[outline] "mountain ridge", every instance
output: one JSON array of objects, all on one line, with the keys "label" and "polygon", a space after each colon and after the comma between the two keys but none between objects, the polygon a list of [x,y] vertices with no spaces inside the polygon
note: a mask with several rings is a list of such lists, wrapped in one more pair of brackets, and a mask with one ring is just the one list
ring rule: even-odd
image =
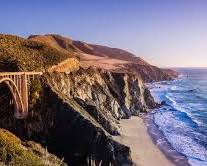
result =
[{"label": "mountain ridge", "polygon": [[56,48],[60,51],[66,53],[69,49],[69,51],[73,50],[73,55],[79,59],[82,67],[85,68],[92,67],[99,68],[111,71],[120,72],[128,72],[140,75],[145,82],[147,82],[169,80],[173,79],[177,77],[178,73],[172,70],[168,69],[169,70],[159,68],[150,64],[141,58],[127,51],[117,48],[113,48],[96,44],[90,44],[85,42],[73,40],[69,38],[59,35],[52,34],[48,34],[44,35],[32,35],[27,38],[31,40],[42,42],[54,48]]}]

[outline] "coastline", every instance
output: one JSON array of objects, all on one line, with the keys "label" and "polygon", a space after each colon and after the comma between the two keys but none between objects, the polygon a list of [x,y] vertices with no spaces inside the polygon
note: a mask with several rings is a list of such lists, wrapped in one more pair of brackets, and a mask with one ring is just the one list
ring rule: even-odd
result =
[{"label": "coastline", "polygon": [[133,161],[136,166],[152,166],[150,165],[157,166],[174,166],[174,165],[153,142],[148,132],[147,126],[145,125],[144,121],[141,117],[137,117],[133,116],[129,119],[123,119],[120,121],[121,131],[121,135],[119,136],[114,136],[113,138],[117,141],[130,147]]},{"label": "coastline", "polygon": [[166,158],[177,166],[191,166],[189,162],[188,161],[187,157],[180,153],[175,150],[168,141],[165,137],[163,133],[159,130],[158,126],[154,123],[152,116],[152,112],[149,113],[144,115],[143,114],[142,120],[143,118],[143,122],[147,128],[147,132],[151,138],[152,141],[156,146],[164,155]]}]

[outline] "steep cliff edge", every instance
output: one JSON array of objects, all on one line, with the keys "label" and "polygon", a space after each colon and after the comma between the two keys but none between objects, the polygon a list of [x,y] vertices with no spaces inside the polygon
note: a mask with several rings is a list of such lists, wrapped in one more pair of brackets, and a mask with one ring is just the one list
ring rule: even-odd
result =
[{"label": "steep cliff edge", "polygon": [[77,72],[73,72],[68,74],[62,74],[56,73],[46,75],[47,80],[49,85],[58,92],[61,93],[69,98],[73,98],[76,102],[88,111],[89,114],[95,117],[95,118],[100,124],[102,120],[103,121],[108,121],[108,123],[102,126],[110,133],[113,134],[113,127],[109,126],[116,126],[119,119],[123,118],[127,118],[133,115],[139,115],[139,112],[143,112],[147,111],[147,106],[145,102],[146,98],[144,96],[147,90],[144,86],[141,79],[137,76],[129,74],[123,73],[117,73],[109,72],[90,68],[86,70],[82,69],[78,70]]},{"label": "steep cliff edge", "polygon": [[132,164],[129,148],[114,141],[110,135],[115,135],[119,134],[119,119],[124,118],[128,118],[132,115],[137,115],[141,112],[146,111],[148,107],[154,107],[151,105],[146,105],[150,103],[144,101],[150,97],[150,95],[144,96],[146,90],[140,78],[134,75],[129,74],[113,73],[90,68],[86,70],[82,69],[68,74],[51,73],[43,76],[44,91],[42,109],[44,120],[44,132],[47,139],[48,147],[52,147],[51,150],[57,152],[67,160],[78,165],[83,165],[87,158],[92,158],[98,161],[102,161],[102,165],[114,164],[112,165]]}]

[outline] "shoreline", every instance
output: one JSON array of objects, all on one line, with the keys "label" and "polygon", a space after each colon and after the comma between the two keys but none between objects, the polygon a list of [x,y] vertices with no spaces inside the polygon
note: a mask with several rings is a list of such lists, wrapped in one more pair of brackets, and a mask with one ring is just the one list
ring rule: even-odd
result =
[{"label": "shoreline", "polygon": [[135,165],[138,166],[152,166],[150,165],[157,166],[174,166],[173,162],[168,159],[158,147],[153,142],[148,132],[147,126],[145,124],[143,118],[135,116],[133,116],[129,119],[123,119],[120,121],[121,131],[121,135],[119,136],[113,136],[113,138],[117,141],[130,147],[131,151],[132,159]]},{"label": "shoreline", "polygon": [[188,161],[187,157],[180,153],[175,150],[165,137],[163,133],[159,129],[157,125],[154,122],[151,116],[153,115],[149,113],[144,115],[140,117],[142,118],[144,123],[147,128],[147,131],[153,142],[157,147],[165,156],[166,158],[177,166],[191,166],[189,162]]}]

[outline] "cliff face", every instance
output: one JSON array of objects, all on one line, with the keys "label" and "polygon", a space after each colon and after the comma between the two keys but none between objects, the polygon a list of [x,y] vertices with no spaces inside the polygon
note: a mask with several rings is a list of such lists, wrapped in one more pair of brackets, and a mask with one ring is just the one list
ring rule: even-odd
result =
[{"label": "cliff face", "polygon": [[[85,70],[81,69],[77,71],[67,74],[61,74],[57,73],[49,74],[43,76],[43,85],[42,114],[44,126],[44,133],[47,140],[48,147],[51,147],[50,150],[57,152],[69,162],[75,165],[83,165],[87,158],[92,158],[98,161],[102,161],[103,166],[112,163],[115,165],[127,164],[131,165],[130,149],[127,147],[118,143],[112,139],[110,135],[115,135],[119,134],[119,118],[127,118],[133,115],[137,115],[141,112],[146,111],[148,107],[154,107],[146,104],[153,104],[145,101],[151,100],[150,95],[145,88],[140,78],[136,76],[128,74],[113,73],[99,70],[89,69]],[[149,95],[144,96],[147,92]]]},{"label": "cliff face", "polygon": [[134,75],[128,74],[108,72],[107,71],[95,70],[90,68],[86,70],[82,69],[76,72],[73,72],[69,74],[49,74],[45,76],[47,79],[50,86],[57,92],[61,93],[69,98],[73,99],[80,105],[88,111],[91,116],[95,116],[95,118],[100,124],[102,120],[103,122],[108,121],[107,125],[103,125],[103,126],[111,135],[114,131],[113,127],[108,127],[108,125],[116,127],[117,121],[122,118],[127,118],[133,115],[137,115],[141,112],[145,112],[147,110],[147,106],[145,102],[144,94],[146,90],[140,78]]}]

